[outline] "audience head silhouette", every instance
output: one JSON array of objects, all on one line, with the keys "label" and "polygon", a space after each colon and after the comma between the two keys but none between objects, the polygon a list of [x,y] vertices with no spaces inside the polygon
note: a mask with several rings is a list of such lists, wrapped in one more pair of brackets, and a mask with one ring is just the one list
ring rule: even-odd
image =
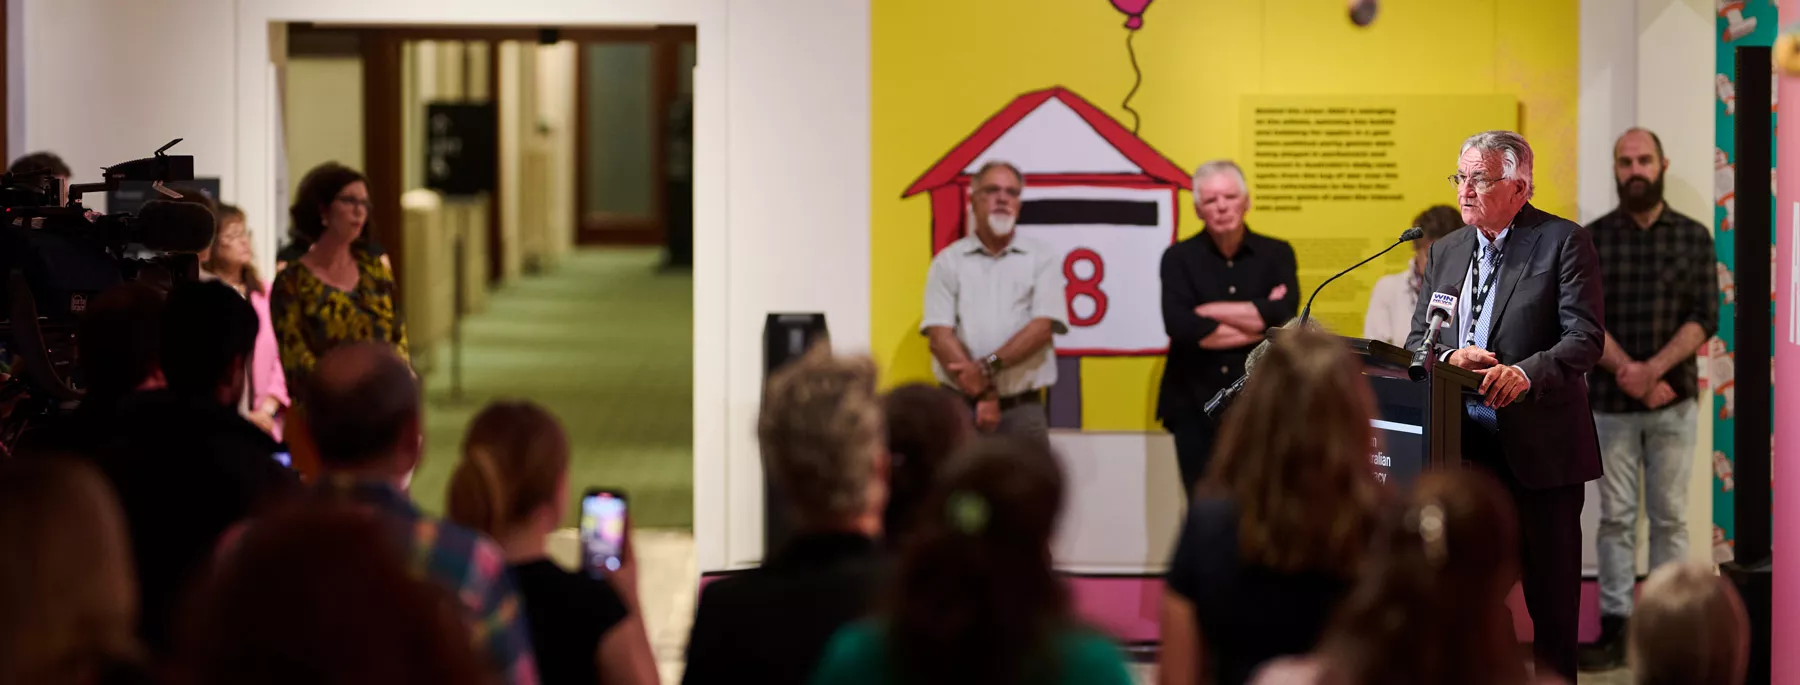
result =
[{"label": "audience head silhouette", "polygon": [[1638,685],[1740,685],[1745,682],[1748,663],[1749,630],[1746,609],[1736,591],[1726,579],[1716,575],[1711,565],[1688,562],[1666,564],[1653,571],[1643,585],[1630,622],[1628,659]]},{"label": "audience head silhouette", "polygon": [[[1373,527],[1382,490],[1371,474],[1368,459],[1374,398],[1342,340],[1312,327],[1286,329],[1261,355],[1243,393],[1226,412],[1207,477],[1198,488],[1204,493],[1232,500],[1239,513],[1239,542],[1244,560],[1281,571],[1315,570],[1353,577]],[[1294,423],[1303,417],[1304,430]]]},{"label": "audience head silhouette", "polygon": [[929,494],[931,484],[952,452],[965,442],[974,432],[969,412],[962,398],[940,387],[922,384],[909,384],[891,390],[884,399],[888,452],[891,459],[891,494],[884,518],[884,533],[891,546],[897,546],[913,529],[919,509]]},{"label": "audience head silhouette", "polygon": [[161,350],[161,366],[169,390],[187,395],[211,398],[222,404],[234,404],[242,394],[248,381],[246,370],[255,344],[259,323],[256,312],[247,301],[230,287],[216,281],[181,283],[171,291],[164,308]]},{"label": "audience head silhouette", "polygon": [[1517,524],[1509,497],[1491,477],[1477,470],[1431,472],[1419,478],[1403,505],[1384,520],[1357,588],[1349,596],[1320,646],[1326,670],[1348,685],[1373,685],[1377,683],[1455,683],[1498,684],[1524,682],[1525,673],[1509,611],[1503,601],[1519,574],[1516,545],[1500,543],[1517,539]]},{"label": "audience head silhouette", "polygon": [[1050,543],[1064,501],[1065,478],[1047,443],[1038,439],[984,436],[974,440],[948,460],[920,514],[917,531],[904,547],[898,575],[889,604],[893,653],[911,682],[969,683],[990,682],[1059,682],[1049,673],[1037,673],[1036,668],[1056,669],[1050,642],[1071,622],[1065,588],[1052,569]]},{"label": "audience head silhouette", "polygon": [[463,446],[463,457],[450,479],[447,513],[450,520],[503,542],[522,529],[555,529],[563,511],[569,458],[569,446],[560,422],[544,408],[531,402],[493,402],[472,421]]},{"label": "audience head silhouette", "polygon": [[307,376],[305,389],[307,426],[316,444],[322,466],[327,470],[359,473],[387,478],[401,479],[417,465],[420,457],[420,398],[418,384],[408,364],[385,343],[367,342],[341,346],[328,352]]},{"label": "audience head silhouette", "polygon": [[222,551],[218,569],[196,600],[187,638],[187,666],[195,685],[224,685],[237,683],[379,685],[442,683],[469,684],[490,682],[457,605],[442,588],[410,572],[389,526],[370,511],[341,505],[315,505],[279,514],[250,527],[236,543]]},{"label": "audience head silhouette", "polygon": [[876,370],[873,361],[865,357],[836,357],[822,344],[768,379],[759,420],[759,439],[765,472],[779,485],[799,525],[811,529],[858,530],[872,536],[880,533],[880,514],[886,503],[887,461],[881,403],[876,388]]},{"label": "audience head silhouette", "polygon": [[126,395],[151,381],[160,379],[160,354],[165,298],[162,292],[147,284],[128,282],[108,289],[92,302],[78,323],[79,366],[90,398],[114,398]]},{"label": "audience head silhouette", "polygon": [[0,541],[14,558],[0,566],[0,662],[0,682],[55,685],[97,682],[104,673],[136,663],[142,654],[136,637],[137,593],[123,515],[103,477],[82,462],[71,458],[49,457],[11,460],[0,467]]}]

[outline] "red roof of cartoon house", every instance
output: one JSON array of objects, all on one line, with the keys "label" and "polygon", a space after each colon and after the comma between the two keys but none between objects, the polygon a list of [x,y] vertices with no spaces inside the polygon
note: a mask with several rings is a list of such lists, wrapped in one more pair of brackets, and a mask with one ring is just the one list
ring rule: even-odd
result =
[{"label": "red roof of cartoon house", "polygon": [[1106,113],[1068,89],[1060,86],[1021,95],[993,116],[936,163],[905,191],[903,198],[954,183],[989,160],[1003,160],[1014,164],[1029,175],[1060,175],[1088,177],[1095,181],[1138,182],[1150,180],[1184,188],[1191,182],[1188,172],[1167,158]]}]

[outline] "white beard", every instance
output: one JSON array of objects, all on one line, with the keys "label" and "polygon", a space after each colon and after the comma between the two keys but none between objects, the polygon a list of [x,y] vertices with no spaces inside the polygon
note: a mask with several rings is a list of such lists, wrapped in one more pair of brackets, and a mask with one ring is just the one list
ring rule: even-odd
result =
[{"label": "white beard", "polygon": [[989,227],[993,234],[997,237],[1007,237],[1013,232],[1016,222],[1016,216],[995,213],[988,215]]}]

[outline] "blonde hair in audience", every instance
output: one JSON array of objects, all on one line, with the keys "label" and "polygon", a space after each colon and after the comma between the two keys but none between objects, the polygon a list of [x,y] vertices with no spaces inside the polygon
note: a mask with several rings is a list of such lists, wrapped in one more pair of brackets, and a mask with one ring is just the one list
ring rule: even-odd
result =
[{"label": "blonde hair in audience", "polygon": [[0,542],[14,558],[0,565],[0,683],[92,683],[106,665],[138,662],[143,656],[135,636],[138,602],[131,554],[121,509],[105,479],[85,463],[67,457],[49,455],[7,464],[0,472]]},{"label": "blonde hair in audience", "polygon": [[861,356],[842,357],[832,355],[828,347],[821,344],[768,379],[758,423],[758,433],[765,473],[780,485],[800,525],[817,528],[838,525],[868,512],[877,463],[885,449],[883,407],[876,386],[876,369],[872,360]]},{"label": "blonde hair in audience", "polygon": [[1739,685],[1745,681],[1748,662],[1748,622],[1746,610],[1738,594],[1724,578],[1716,576],[1711,566],[1693,562],[1669,563],[1655,570],[1644,583],[1627,631],[1629,663],[1639,685]]},{"label": "blonde hair in audience", "polygon": [[489,404],[473,419],[463,445],[463,454],[452,475],[448,490],[447,515],[452,521],[499,539],[527,522],[538,508],[557,499],[570,460],[566,436],[557,418],[541,406],[527,401],[502,401]]},{"label": "blonde hair in audience", "polygon": [[1383,495],[1369,468],[1373,395],[1342,340],[1310,327],[1285,330],[1261,357],[1242,394],[1226,412],[1212,463],[1200,491],[1230,498],[1240,510],[1240,550],[1246,561],[1286,572],[1313,570],[1353,577],[1375,523],[1376,509]]}]

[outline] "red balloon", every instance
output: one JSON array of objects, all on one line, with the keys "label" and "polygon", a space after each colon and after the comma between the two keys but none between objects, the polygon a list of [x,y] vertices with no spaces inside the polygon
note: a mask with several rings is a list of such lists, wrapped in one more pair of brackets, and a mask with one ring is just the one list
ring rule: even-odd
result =
[{"label": "red balloon", "polygon": [[1137,30],[1143,25],[1142,15],[1152,0],[1110,0],[1112,5],[1119,11],[1127,15],[1128,19],[1125,25],[1128,29]]}]

